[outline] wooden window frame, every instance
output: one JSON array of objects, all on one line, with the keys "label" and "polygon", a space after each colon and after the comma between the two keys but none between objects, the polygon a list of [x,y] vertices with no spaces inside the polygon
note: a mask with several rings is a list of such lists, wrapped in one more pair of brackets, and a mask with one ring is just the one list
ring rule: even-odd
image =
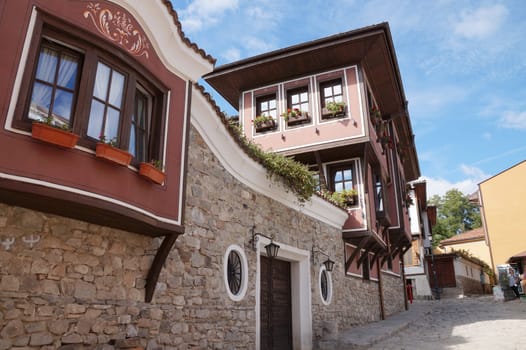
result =
[{"label": "wooden window frame", "polygon": [[81,63],[78,69],[78,75],[76,95],[74,99],[70,122],[70,129],[81,136],[77,145],[91,149],[95,149],[96,144],[99,140],[88,136],[87,131],[96,72],[98,61],[106,64],[124,74],[126,82],[123,93],[122,112],[119,123],[118,140],[117,147],[128,151],[129,144],[132,113],[134,109],[135,91],[138,85],[152,97],[150,135],[148,142],[147,159],[133,159],[132,164],[137,166],[140,161],[148,162],[153,159],[162,160],[162,150],[168,89],[134,60],[119,49],[90,33],[69,25],[60,20],[46,13],[39,13],[36,20],[34,33],[30,45],[26,68],[23,75],[19,96],[15,110],[12,126],[17,129],[30,131],[33,120],[28,117],[29,108],[41,47],[49,42],[60,47],[74,52],[81,57]]},{"label": "wooden window frame", "polygon": [[[256,111],[256,117],[262,115],[262,113],[266,113],[269,111],[274,111],[276,116],[272,116],[276,121],[278,114],[277,102],[278,102],[276,93],[271,93],[269,94],[261,95],[255,97]],[[261,108],[261,103],[272,101],[273,99],[275,104],[275,109],[269,109],[262,111]],[[271,116],[270,114],[266,114],[264,115]]]},{"label": "wooden window frame", "polygon": [[[357,184],[356,179],[356,167],[355,162],[345,162],[347,163],[342,163],[330,166],[329,171],[328,172],[330,176],[329,181],[329,187],[331,191],[336,192],[335,187],[336,182],[334,180],[334,176],[336,172],[345,170],[350,169],[352,173],[352,186],[351,190],[355,188]],[[345,184],[343,184],[343,188],[347,190],[350,190],[347,188],[345,188]],[[346,181],[342,181],[343,183]]]}]

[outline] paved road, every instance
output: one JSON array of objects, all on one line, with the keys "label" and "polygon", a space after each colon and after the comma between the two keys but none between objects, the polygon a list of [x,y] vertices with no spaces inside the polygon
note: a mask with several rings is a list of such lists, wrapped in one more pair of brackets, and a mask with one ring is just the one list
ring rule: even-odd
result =
[{"label": "paved road", "polygon": [[516,300],[505,302],[498,302],[489,297],[481,297],[477,298],[447,299],[430,302],[423,302],[424,310],[417,318],[404,329],[369,347],[369,349],[380,350],[411,350],[415,349],[446,350],[452,349],[459,350],[474,350],[496,349],[501,350],[526,349],[526,303]]},{"label": "paved road", "polygon": [[320,344],[319,349],[326,350],[362,349],[377,350],[510,350],[526,350],[526,302],[517,300],[504,302],[500,301],[494,301],[492,296],[457,299],[445,299],[434,301],[416,301],[411,305],[409,310],[390,317],[386,320],[342,332],[337,338],[329,340]]}]

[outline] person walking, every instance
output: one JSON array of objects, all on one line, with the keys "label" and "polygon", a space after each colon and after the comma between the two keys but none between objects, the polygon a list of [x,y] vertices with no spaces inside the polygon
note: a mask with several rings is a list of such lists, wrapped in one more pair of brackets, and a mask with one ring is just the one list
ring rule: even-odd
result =
[{"label": "person walking", "polygon": [[518,273],[516,272],[515,271],[513,267],[510,267],[508,271],[509,286],[513,291],[516,297],[520,299],[520,295],[518,287],[518,283],[520,283],[520,279]]}]

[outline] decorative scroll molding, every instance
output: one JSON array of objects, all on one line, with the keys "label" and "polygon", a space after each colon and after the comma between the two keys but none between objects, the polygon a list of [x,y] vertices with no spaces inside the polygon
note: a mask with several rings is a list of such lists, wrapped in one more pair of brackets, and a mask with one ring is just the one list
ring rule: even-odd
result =
[{"label": "decorative scroll molding", "polygon": [[147,58],[149,58],[148,50],[150,46],[146,38],[139,30],[134,27],[130,18],[124,13],[120,11],[113,12],[106,8],[102,9],[99,3],[89,3],[86,8],[88,9],[82,14],[86,19],[91,18],[92,21],[99,33],[110,40],[117,43],[125,49],[131,54],[135,56],[140,56],[144,55]]}]

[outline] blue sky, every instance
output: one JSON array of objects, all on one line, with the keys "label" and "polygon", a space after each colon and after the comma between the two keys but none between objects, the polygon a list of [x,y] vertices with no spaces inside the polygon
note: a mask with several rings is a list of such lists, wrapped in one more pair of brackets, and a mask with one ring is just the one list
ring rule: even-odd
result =
[{"label": "blue sky", "polygon": [[[526,19],[526,4],[523,0],[511,1],[482,1],[444,0],[427,1],[287,0],[172,0],[186,36],[215,58],[220,65],[266,52],[385,21],[389,22],[410,112],[422,176],[428,183],[428,195],[443,194],[453,187],[467,194],[476,190],[478,183],[526,159]],[[208,87],[220,106],[229,114],[237,113]]]}]

